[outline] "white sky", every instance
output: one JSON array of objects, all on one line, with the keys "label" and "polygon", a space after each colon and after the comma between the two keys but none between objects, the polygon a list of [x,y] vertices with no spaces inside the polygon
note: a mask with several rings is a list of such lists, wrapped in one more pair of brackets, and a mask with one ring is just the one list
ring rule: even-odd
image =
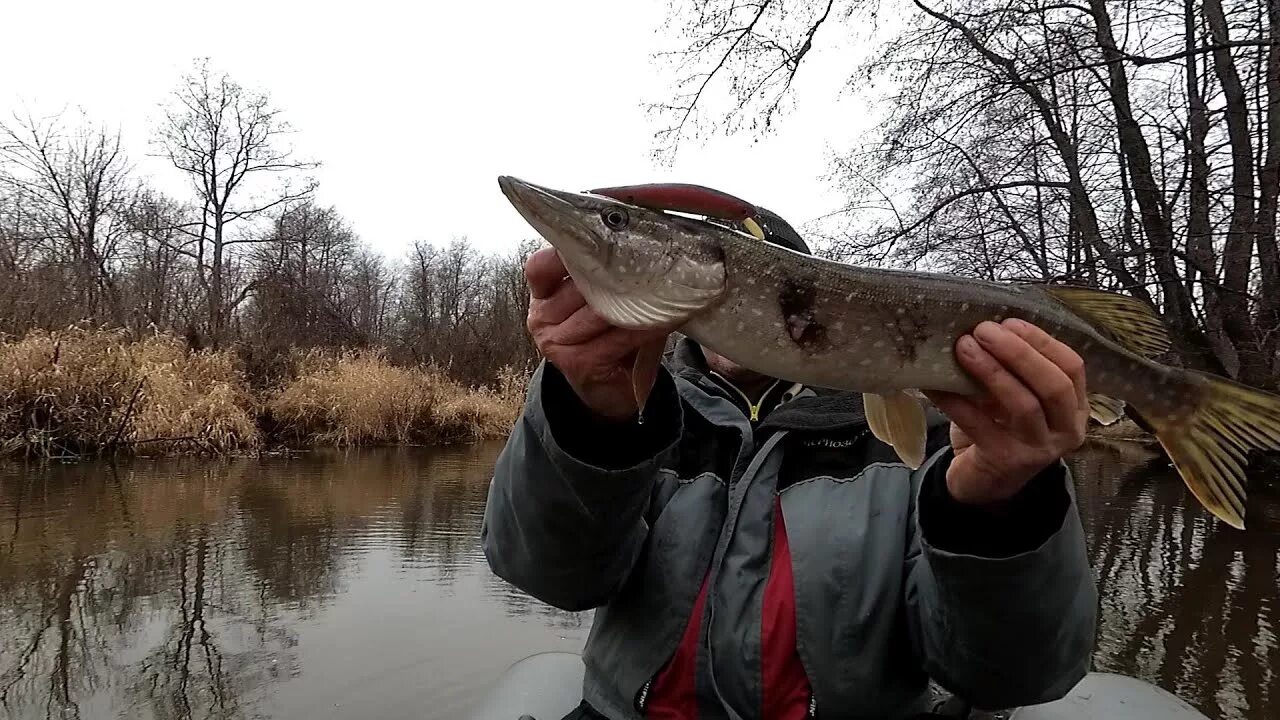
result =
[{"label": "white sky", "polygon": [[507,173],[568,190],[656,181],[696,182],[724,190],[773,209],[797,226],[840,205],[824,180],[829,146],[846,147],[867,117],[852,97],[836,102],[848,58],[833,50],[840,63],[823,62],[823,50],[839,37],[818,35],[810,65],[802,69],[798,104],[776,133],[761,139],[746,135],[686,146],[671,169],[651,160],[654,127],[642,104],[663,99],[675,81],[651,54],[675,40],[659,35],[667,0],[404,3],[368,0],[342,3],[224,0],[212,4],[130,0],[111,3],[3,0],[0,6],[7,30],[0,50],[0,115],[9,119],[16,108],[49,111],[81,105],[93,118],[122,128],[134,164],[163,188],[181,197],[186,190],[163,161],[145,156],[157,108],[197,56],[205,56],[243,85],[266,90],[297,132],[292,139],[299,152],[321,161],[318,200],[336,206],[366,242],[393,257],[417,238],[439,243],[464,234],[486,251],[504,251],[534,233],[498,191],[496,176]]}]

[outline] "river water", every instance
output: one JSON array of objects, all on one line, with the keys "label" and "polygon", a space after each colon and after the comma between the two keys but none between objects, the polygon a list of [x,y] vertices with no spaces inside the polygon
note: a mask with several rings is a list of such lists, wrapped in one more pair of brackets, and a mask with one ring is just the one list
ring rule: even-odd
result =
[{"label": "river water", "polygon": [[[450,449],[399,449],[211,462],[185,460],[0,468],[0,718],[358,718],[365,720],[462,717],[496,675],[512,662],[537,650],[580,650],[591,616],[558,611],[531,600],[491,574],[479,549],[478,538],[488,480],[500,443]],[[1099,445],[1075,458],[1080,501],[1102,597],[1096,668],[1144,677],[1186,698],[1213,718],[1280,718],[1277,588],[1280,584],[1280,497],[1254,495],[1246,534],[1209,521],[1162,460],[1125,445]]]}]

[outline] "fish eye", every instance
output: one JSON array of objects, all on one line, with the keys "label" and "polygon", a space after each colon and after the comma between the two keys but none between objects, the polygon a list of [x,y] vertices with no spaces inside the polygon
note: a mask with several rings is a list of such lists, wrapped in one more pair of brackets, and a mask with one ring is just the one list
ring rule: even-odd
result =
[{"label": "fish eye", "polygon": [[626,227],[629,221],[628,213],[624,209],[615,207],[602,210],[601,214],[601,218],[605,225],[611,229],[616,230],[620,230]]}]

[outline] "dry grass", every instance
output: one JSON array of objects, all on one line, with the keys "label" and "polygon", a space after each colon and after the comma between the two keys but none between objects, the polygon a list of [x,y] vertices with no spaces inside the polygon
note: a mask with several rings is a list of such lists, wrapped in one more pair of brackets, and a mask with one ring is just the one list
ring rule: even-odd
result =
[{"label": "dry grass", "polygon": [[254,447],[259,442],[252,401],[229,353],[189,353],[178,339],[157,335],[133,342],[121,332],[73,328],[59,332],[38,331],[0,345],[0,453],[44,456],[84,455],[125,448],[148,453],[191,452],[225,453]]},{"label": "dry grass", "polygon": [[468,389],[447,378],[443,372],[430,368],[392,366],[380,353],[370,352],[333,356],[311,353],[296,364],[298,377],[271,398],[266,405],[271,417],[296,441],[311,444],[353,446],[473,441],[505,436],[519,411],[523,384],[513,374],[497,389]]},{"label": "dry grass", "polygon": [[123,332],[74,328],[57,332],[39,331],[0,343],[0,454],[52,457],[66,457],[124,451],[140,454],[235,453],[260,449],[269,434],[299,446],[324,445],[353,446],[477,441],[505,436],[520,411],[527,376],[506,372],[497,388],[467,389],[432,368],[405,368],[392,365],[379,353],[328,354],[295,352],[286,362],[290,378],[281,388],[252,392],[231,350],[190,352],[180,339],[161,335],[132,340]]}]

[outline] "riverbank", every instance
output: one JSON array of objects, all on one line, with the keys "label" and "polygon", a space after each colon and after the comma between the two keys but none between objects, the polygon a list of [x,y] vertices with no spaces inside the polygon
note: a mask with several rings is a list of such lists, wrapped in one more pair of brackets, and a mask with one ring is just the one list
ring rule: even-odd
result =
[{"label": "riverbank", "polygon": [[465,387],[437,368],[395,366],[376,351],[344,353],[299,350],[281,361],[278,377],[266,382],[251,382],[235,349],[192,351],[181,338],[160,334],[131,339],[122,331],[75,329],[36,332],[0,343],[0,456],[67,458],[123,453],[140,455],[241,454],[279,448],[341,447],[467,442],[504,437],[519,411],[525,384],[524,374],[506,371],[492,387]]}]

